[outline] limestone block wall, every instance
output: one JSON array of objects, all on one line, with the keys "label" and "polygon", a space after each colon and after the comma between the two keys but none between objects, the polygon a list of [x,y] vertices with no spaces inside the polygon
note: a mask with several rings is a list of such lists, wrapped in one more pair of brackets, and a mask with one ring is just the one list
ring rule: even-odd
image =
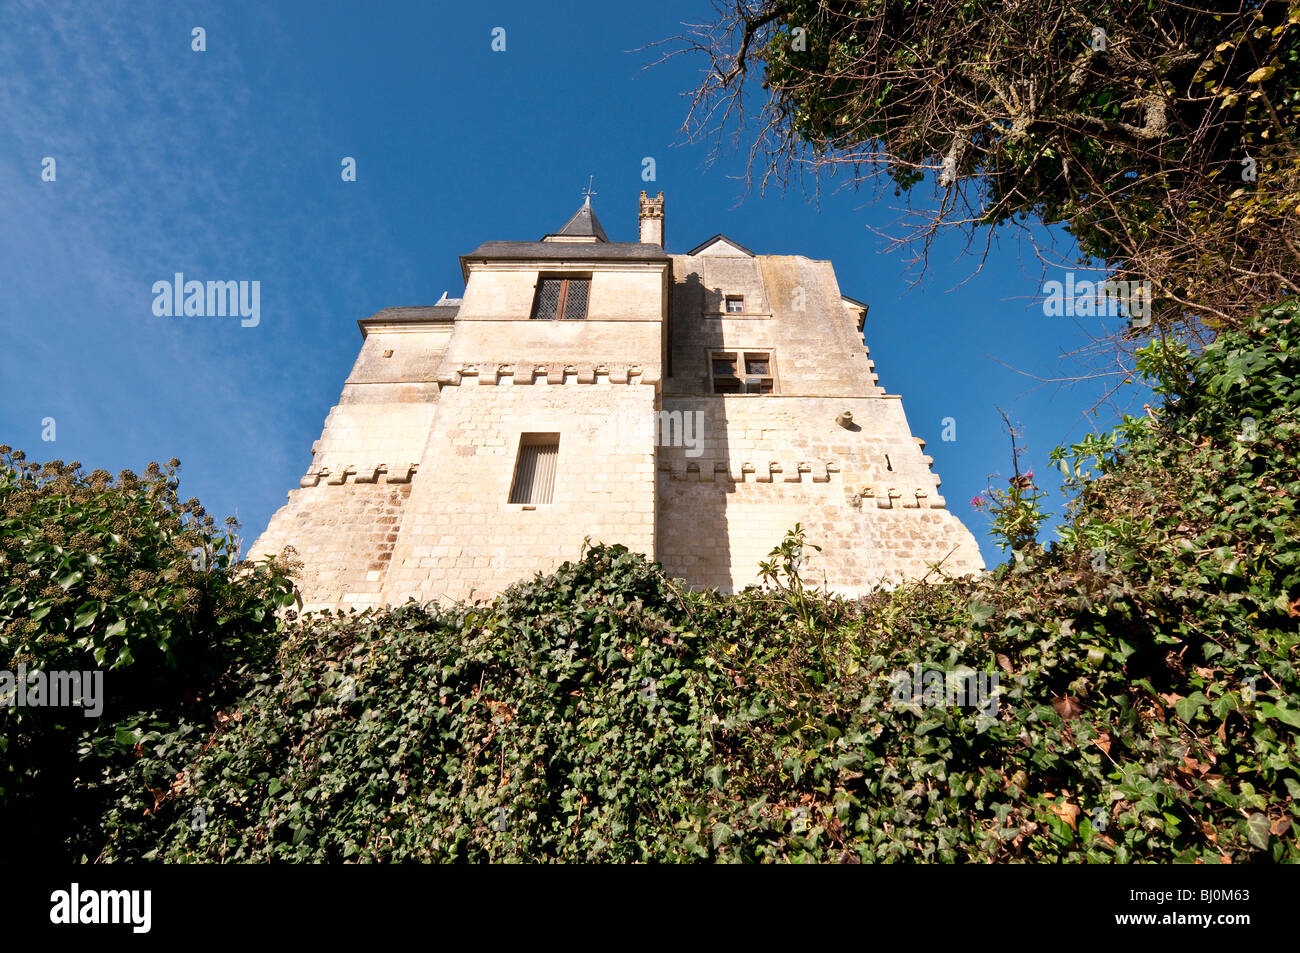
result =
[{"label": "limestone block wall", "polygon": [[464,295],[460,302],[457,322],[510,319],[526,320],[530,318],[538,279],[541,274],[586,275],[591,278],[587,317],[588,322],[619,321],[658,321],[662,319],[664,266],[661,262],[645,263],[630,262],[595,264],[583,261],[583,246],[576,245],[571,261],[560,260],[545,263],[507,264],[475,264],[469,272]]},{"label": "limestone block wall", "polygon": [[376,400],[374,393],[362,395],[369,399],[357,400],[347,393],[328,415],[306,479],[328,480],[344,475],[371,475],[380,467],[392,472],[418,464],[437,408],[438,390],[435,384],[424,388],[392,389],[383,400]]},{"label": "limestone block wall", "polygon": [[451,328],[394,324],[370,329],[338,403],[329,413],[306,474],[259,538],[246,551],[250,559],[276,554],[291,545],[305,565],[298,583],[306,610],[370,605],[377,601],[397,537],[397,527],[437,411],[439,385],[434,381]]},{"label": "limestone block wall", "polygon": [[[462,376],[456,385],[443,387],[434,425],[408,502],[382,594],[384,602],[401,602],[408,598],[449,600],[482,598],[579,556],[585,538],[624,545],[652,556],[656,535],[655,454],[649,432],[639,434],[624,423],[648,419],[655,409],[656,386],[653,376],[632,375],[619,384],[587,367],[584,374],[562,373],[556,377]],[[522,433],[559,433],[559,445],[553,502],[532,507],[508,502]]]},{"label": "limestone block wall", "polygon": [[[672,372],[665,382],[665,394],[710,393],[708,353],[718,350],[764,349],[772,352],[779,393],[813,396],[861,396],[881,393],[867,349],[843,300],[831,263],[795,256],[717,257],[701,255],[675,256],[672,316]],[[726,295],[743,295],[745,313],[731,316],[722,310]]]},{"label": "limestone block wall", "polygon": [[[456,330],[445,355],[445,367],[476,366],[489,362],[505,365],[530,364],[550,367],[615,361],[622,365],[657,369],[662,362],[664,345],[662,330],[666,267],[662,264],[640,265],[634,263],[583,268],[561,263],[548,269],[535,264],[529,268],[477,265],[469,274],[466,291],[456,319]],[[531,321],[534,292],[542,273],[590,274],[591,284],[586,320]]]},{"label": "limestone block wall", "polygon": [[[703,415],[703,452],[693,458],[684,447],[660,447],[658,556],[668,572],[695,586],[735,591],[757,580],[757,566],[797,522],[823,551],[806,556],[805,577],[844,593],[862,593],[881,583],[924,576],[934,562],[956,575],[983,568],[975,538],[947,508],[922,443],[912,436],[900,400],[881,389],[859,328],[861,309],[845,303],[831,263],[797,256],[754,256],[717,243],[696,255],[673,256],[672,369],[662,388],[665,411]],[[765,395],[718,395],[711,393],[709,352],[763,351],[769,353],[775,393]],[[743,296],[742,313],[725,313],[728,295]],[[835,419],[848,410],[853,424],[845,429]]]},{"label": "limestone block wall", "polygon": [[304,565],[297,580],[304,602],[303,611],[357,608],[378,604],[380,592],[397,539],[398,524],[411,488],[411,483],[388,483],[383,474],[376,483],[322,484],[290,491],[288,504],[277,512],[253,549],[262,554],[279,553],[286,545],[293,545]]},{"label": "limestone block wall", "polygon": [[659,368],[661,355],[661,321],[624,322],[515,320],[467,321],[458,324],[454,340],[446,355],[445,367],[524,364],[529,366],[562,367],[571,364],[592,364],[613,362],[617,365]]},{"label": "limestone block wall", "polygon": [[[808,554],[805,577],[849,595],[867,591],[882,583],[924,576],[932,564],[943,560],[943,570],[956,576],[983,568],[976,541],[956,517],[949,513],[920,442],[912,437],[899,399],[890,397],[826,398],[763,396],[680,396],[664,398],[664,410],[703,414],[702,454],[691,457],[686,447],[660,447],[658,557],[669,574],[699,586],[734,591],[756,581],[758,564],[797,522],[823,551]],[[853,430],[840,427],[835,418],[846,409],[854,416]]]}]

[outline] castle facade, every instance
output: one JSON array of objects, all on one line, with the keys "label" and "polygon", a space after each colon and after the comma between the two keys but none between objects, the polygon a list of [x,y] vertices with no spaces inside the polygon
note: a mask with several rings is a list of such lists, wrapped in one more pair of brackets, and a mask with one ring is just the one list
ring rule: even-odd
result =
[{"label": "castle facade", "polygon": [[610,242],[588,200],[561,229],[536,241],[488,241],[461,258],[464,295],[429,306],[388,308],[360,321],[362,349],[314,449],[310,468],[248,554],[255,558],[293,546],[306,565],[300,582],[306,610],[485,597],[580,554],[584,539],[623,544],[653,558],[691,587],[734,591],[757,581],[758,565],[796,522],[822,550],[807,553],[801,571],[805,581],[851,595],[940,570],[956,576],[984,568],[975,539],[946,505],[922,441],[912,435],[899,397],[881,388],[862,335],[868,306],[841,293],[831,262],[756,253],[719,234],[680,255],[665,252],[665,199],[640,193],[637,242]]}]

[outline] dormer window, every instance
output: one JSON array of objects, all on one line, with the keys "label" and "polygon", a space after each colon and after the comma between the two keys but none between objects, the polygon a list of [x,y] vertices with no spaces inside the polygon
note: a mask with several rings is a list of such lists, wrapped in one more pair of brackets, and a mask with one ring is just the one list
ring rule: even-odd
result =
[{"label": "dormer window", "polygon": [[557,319],[584,320],[587,316],[590,282],[590,277],[543,276],[539,279],[531,318],[553,320]]},{"label": "dormer window", "polygon": [[742,295],[725,295],[725,309],[726,313],[744,313],[744,299]]},{"label": "dormer window", "polygon": [[710,357],[712,392],[716,394],[771,394],[774,390],[774,378],[770,352],[711,352]]}]

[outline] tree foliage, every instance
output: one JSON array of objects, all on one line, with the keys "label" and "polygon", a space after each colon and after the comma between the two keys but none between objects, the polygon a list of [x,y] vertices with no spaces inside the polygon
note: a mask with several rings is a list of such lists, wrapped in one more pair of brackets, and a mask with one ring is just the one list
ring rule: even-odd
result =
[{"label": "tree foliage", "polygon": [[[115,479],[101,469],[85,475],[77,463],[27,463],[23,453],[0,445],[0,670],[9,673],[99,672],[104,692],[98,717],[87,717],[85,707],[27,706],[16,696],[0,710],[0,808],[16,850],[33,844],[71,859],[96,859],[103,844],[102,820],[107,807],[124,794],[117,784],[138,759],[139,722],[150,719],[173,733],[192,733],[188,718],[206,719],[213,704],[244,693],[240,666],[265,667],[274,658],[276,610],[294,597],[284,566],[239,564],[233,521],[220,531],[196,500],[178,500],[178,461],[149,465],[143,477],[125,470]],[[128,799],[138,813],[150,810],[133,779]],[[166,791],[172,777],[150,776],[147,783]]]},{"label": "tree foliage", "polygon": [[672,52],[704,57],[707,65],[686,126],[692,136],[749,135],[751,177],[784,182],[794,171],[846,172],[856,184],[883,175],[901,192],[937,175],[938,204],[923,206],[904,239],[927,245],[942,226],[977,227],[1030,220],[1067,226],[1086,262],[1096,262],[1116,280],[1153,282],[1156,325],[1193,332],[1202,323],[1236,326],[1264,305],[1296,293],[1300,258],[1300,161],[1295,134],[1300,114],[1300,4],[1278,0],[1183,5],[1141,0],[1086,5],[1069,0],[862,0],[729,0],[716,4],[717,18],[680,37]]}]

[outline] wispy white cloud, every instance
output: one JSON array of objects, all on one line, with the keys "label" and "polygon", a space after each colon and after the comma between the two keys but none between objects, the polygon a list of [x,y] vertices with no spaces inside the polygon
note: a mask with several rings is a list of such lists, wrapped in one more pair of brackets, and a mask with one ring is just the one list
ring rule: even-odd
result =
[{"label": "wispy white cloud", "polygon": [[[0,152],[0,219],[15,225],[0,235],[0,335],[0,382],[9,385],[36,372],[36,386],[52,393],[78,393],[89,417],[111,418],[124,437],[165,444],[153,431],[185,417],[201,426],[211,440],[238,455],[299,457],[304,449],[267,439],[276,427],[264,395],[291,393],[296,359],[310,361],[318,351],[323,326],[347,327],[349,316],[328,313],[338,287],[321,288],[310,259],[322,243],[322,224],[338,217],[328,198],[291,204],[284,199],[284,181],[296,169],[333,161],[336,149],[315,131],[324,126],[318,102],[281,76],[267,83],[268,59],[293,38],[271,8],[251,5],[234,18],[220,9],[160,3],[59,3],[25,0],[8,8],[0,34],[0,107],[7,142]],[[152,281],[169,279],[175,270],[196,278],[261,280],[264,321],[258,330],[152,316]],[[39,181],[43,156],[57,161],[57,182]],[[207,52],[191,51],[191,28],[207,29]],[[354,280],[343,270],[336,285]]]}]

